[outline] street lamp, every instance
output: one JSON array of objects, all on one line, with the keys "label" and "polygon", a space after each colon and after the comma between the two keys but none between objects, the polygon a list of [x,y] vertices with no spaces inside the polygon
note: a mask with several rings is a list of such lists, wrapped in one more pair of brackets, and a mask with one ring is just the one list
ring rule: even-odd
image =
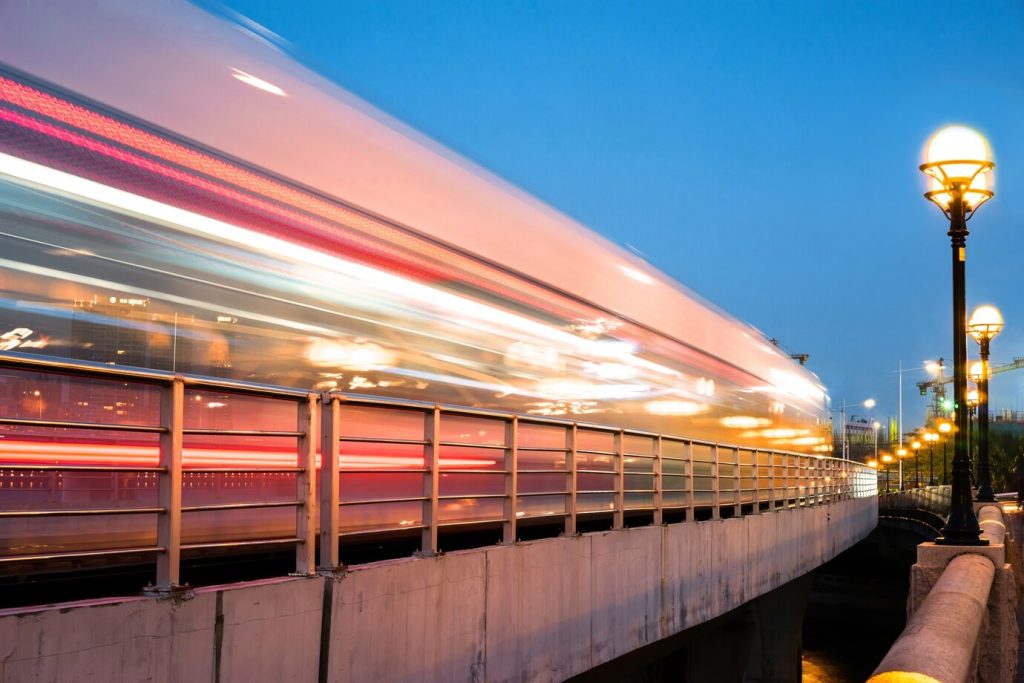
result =
[{"label": "street lamp", "polygon": [[877,420],[873,421],[872,425],[874,436],[874,458],[877,462],[878,458],[878,435],[880,424]]},{"label": "street lamp", "polygon": [[897,449],[898,463],[898,490],[903,491],[903,460],[906,456],[908,452],[906,449],[901,446]]},{"label": "street lamp", "polygon": [[978,471],[979,487],[977,501],[995,502],[991,482],[988,447],[988,415],[989,401],[988,392],[989,370],[988,363],[990,342],[998,335],[1004,325],[1003,319],[998,309],[989,305],[983,305],[975,309],[967,326],[969,334],[980,346],[981,367],[977,381],[978,391]]},{"label": "street lamp", "polygon": [[931,432],[925,432],[924,439],[928,442],[929,452],[929,486],[933,485],[935,480],[934,477],[934,455],[933,450],[934,442],[938,440],[939,438],[938,434]]},{"label": "street lamp", "polygon": [[965,272],[967,222],[981,205],[994,195],[988,188],[988,173],[994,168],[985,139],[974,130],[961,126],[949,126],[939,131],[930,139],[927,149],[927,161],[918,168],[931,177],[931,187],[924,196],[936,204],[950,222],[949,235],[952,247],[954,396],[956,430],[954,436],[953,478],[950,513],[942,533],[935,543],[954,545],[987,545],[988,541],[980,538],[981,532],[972,502],[970,464],[967,452],[966,434],[967,420],[966,394],[967,390]]},{"label": "street lamp", "polygon": [[[842,455],[843,459],[849,459],[849,454],[847,434],[846,408],[851,407],[857,404],[849,404],[844,401],[841,405],[842,435]],[[869,398],[859,403],[869,410],[874,409],[876,402],[873,398]]]},{"label": "street lamp", "polygon": [[882,453],[881,460],[885,467],[885,492],[889,494],[889,464],[893,461],[893,456],[887,453]]},{"label": "street lamp", "polygon": [[[977,479],[977,462],[974,456],[974,418],[976,409],[979,403],[979,393],[977,389],[970,389],[967,394],[968,416],[968,455],[972,465],[972,474],[975,478],[975,484]],[[980,369],[980,363],[971,364],[969,375],[973,380],[975,377],[975,365]]]},{"label": "street lamp", "polygon": [[952,425],[948,422],[941,422],[938,426],[943,445],[943,469],[942,484],[944,485],[948,484],[947,455],[948,434],[952,431]]},{"label": "street lamp", "polygon": [[915,479],[914,488],[916,489],[920,487],[920,474],[919,459],[921,444],[919,440],[915,440],[911,443],[911,447],[914,453],[915,461]]}]

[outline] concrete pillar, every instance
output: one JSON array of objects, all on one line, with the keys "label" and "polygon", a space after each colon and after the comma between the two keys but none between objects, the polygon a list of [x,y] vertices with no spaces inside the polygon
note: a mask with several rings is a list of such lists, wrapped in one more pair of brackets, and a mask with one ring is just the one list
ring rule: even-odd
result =
[{"label": "concrete pillar", "polygon": [[[756,619],[753,610],[749,605],[736,610],[724,619],[715,621],[714,628],[695,629],[695,634],[687,643],[683,660],[685,664],[685,676],[680,680],[687,681],[703,681],[738,682],[743,680],[746,663],[743,655],[750,651],[756,628]],[[670,676],[667,680],[673,680]]]},{"label": "concrete pillar", "polygon": [[753,683],[800,682],[802,673],[801,655],[802,635],[802,625],[810,592],[813,584],[813,571],[784,585],[754,600],[751,604],[756,621],[756,626],[743,681]]}]

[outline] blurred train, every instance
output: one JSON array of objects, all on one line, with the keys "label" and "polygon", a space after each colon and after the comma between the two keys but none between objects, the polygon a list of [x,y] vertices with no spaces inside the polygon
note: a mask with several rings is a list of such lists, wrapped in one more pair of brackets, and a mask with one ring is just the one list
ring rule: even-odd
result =
[{"label": "blurred train", "polygon": [[[754,329],[715,308],[632,254],[432,142],[297,64],[248,25],[227,21],[186,3],[166,3],[158,11],[126,0],[97,3],[55,0],[44,3],[0,3],[0,350],[232,378],[237,380],[439,402],[613,425],[758,447],[829,454],[828,396],[818,379]],[[139,425],[152,418],[153,404],[145,395],[109,384],[56,382],[28,373],[0,369],[0,415]],[[0,474],[5,464],[153,462],[154,445],[19,426],[0,432]],[[259,463],[262,444],[186,443],[185,465]],[[52,503],[53,491],[41,482],[34,499],[11,471],[0,477],[0,509]],[[202,419],[229,428],[254,412],[207,395]],[[0,532],[0,555],[74,546],[68,539],[34,543]],[[226,484],[219,478],[206,486],[212,496]],[[260,496],[263,478],[250,487]]]}]

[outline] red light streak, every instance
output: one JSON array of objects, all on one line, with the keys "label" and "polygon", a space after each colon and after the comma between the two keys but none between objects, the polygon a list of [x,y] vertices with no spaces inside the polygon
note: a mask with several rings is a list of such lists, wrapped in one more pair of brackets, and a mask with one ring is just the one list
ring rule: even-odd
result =
[{"label": "red light streak", "polygon": [[[6,465],[82,465],[154,467],[158,465],[158,448],[154,446],[30,442],[5,439],[0,442],[0,470]],[[185,447],[182,454],[183,467],[236,467],[240,469],[288,467],[296,467],[297,457],[295,453],[286,451],[267,451]],[[344,454],[340,457],[341,470],[403,468],[423,468],[424,457],[404,456]],[[441,468],[485,468],[496,464],[495,460],[441,457],[440,462]],[[319,469],[321,457],[317,455],[317,465]]]}]

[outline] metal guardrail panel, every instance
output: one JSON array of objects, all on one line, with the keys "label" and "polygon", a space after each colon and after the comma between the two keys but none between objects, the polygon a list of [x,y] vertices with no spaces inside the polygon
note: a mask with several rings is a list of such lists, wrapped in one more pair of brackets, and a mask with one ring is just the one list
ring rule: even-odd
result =
[{"label": "metal guardrail panel", "polygon": [[[515,541],[525,520],[560,519],[566,534],[577,534],[580,515],[608,515],[613,528],[623,528],[628,513],[645,513],[658,525],[670,510],[690,521],[704,508],[716,519],[724,505],[733,514],[816,504],[877,495],[876,472],[858,463],[812,455],[768,450],[608,426],[465,407],[329,392],[318,394],[282,387],[14,355],[0,355],[0,366],[84,378],[117,379],[159,387],[159,425],[127,425],[0,416],[0,424],[50,429],[145,433],[158,439],[158,462],[141,465],[0,465],[0,477],[38,469],[60,476],[131,476],[152,478],[139,490],[155,492],[155,504],[135,506],[157,519],[150,542],[127,544],[122,548],[88,548],[56,555],[67,558],[139,552],[139,547],[156,555],[158,589],[170,590],[179,585],[182,549],[250,547],[261,544],[295,544],[297,574],[340,567],[339,538],[370,533],[419,532],[424,554],[439,551],[439,529],[496,523],[506,544]],[[258,424],[227,428],[184,426],[190,392],[213,390],[293,405],[294,422],[277,430]],[[294,440],[296,449],[263,469],[241,459],[237,468],[199,463],[194,469],[182,466],[187,437]],[[192,536],[183,544],[182,513],[284,512],[294,507],[293,527],[248,529],[238,538]],[[15,510],[5,516],[26,520],[60,517],[144,517],[123,509],[98,508],[83,514],[81,506],[62,510]],[[191,493],[195,484],[216,492],[217,485],[254,492],[256,499],[183,505],[185,483]],[[281,477],[280,486],[295,485],[281,501],[260,495],[267,477]],[[468,440],[458,427],[472,424],[481,435]],[[245,473],[263,473],[260,480],[236,479]],[[361,495],[342,495],[342,486],[356,487]],[[55,553],[34,553],[23,560],[51,557]],[[202,484],[195,476],[224,477]],[[319,531],[319,561],[313,555]],[[13,556],[0,558],[3,563],[20,561]],[[396,510],[402,520],[386,517]]]}]

